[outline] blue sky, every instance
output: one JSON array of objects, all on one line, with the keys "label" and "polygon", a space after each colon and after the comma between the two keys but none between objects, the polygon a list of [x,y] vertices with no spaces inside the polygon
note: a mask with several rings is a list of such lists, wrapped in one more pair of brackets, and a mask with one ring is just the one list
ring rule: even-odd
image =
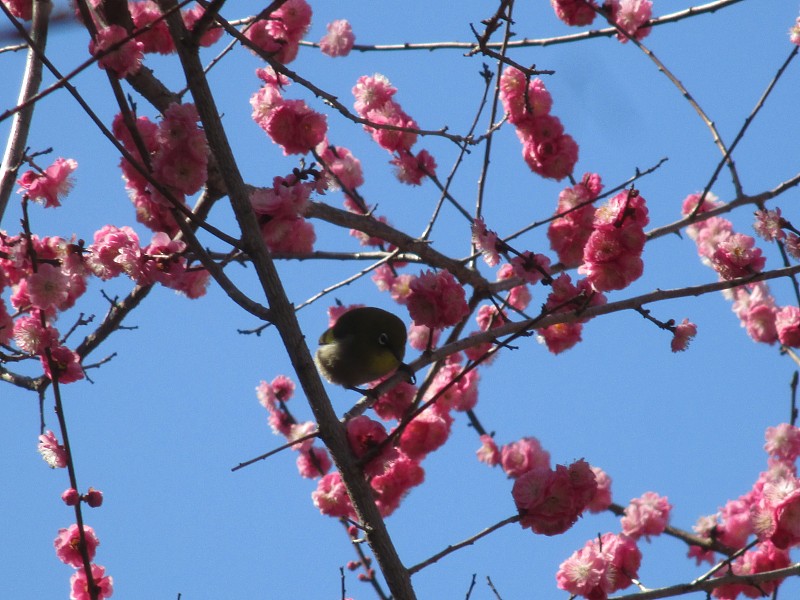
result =
[{"label": "blue sky", "polygon": [[[256,337],[236,332],[259,325],[212,285],[206,298],[194,302],[157,288],[124,324],[136,328],[115,333],[92,359],[117,352],[116,358],[63,391],[80,486],[102,489],[106,503],[83,513],[102,541],[96,559],[115,579],[115,598],[338,598],[340,566],[355,558],[340,524],[320,515],[309,499],[315,485],[297,476],[293,455],[287,452],[232,474],[230,467],[279,445],[253,392],[259,381],[292,371],[273,330]],[[621,505],[651,489],[669,497],[674,507],[672,524],[683,529],[748,490],[766,464],[763,429],[789,419],[789,381],[796,366],[776,348],[752,343],[720,293],[648,306],[660,320],[691,318],[700,330],[688,353],[670,353],[670,337],[632,312],[610,315],[587,324],[582,344],[557,357],[529,338],[482,372],[478,416],[500,443],[535,435],[558,464],[584,458],[612,475],[614,499]],[[598,171],[609,188],[668,157],[664,166],[639,182],[654,227],[678,220],[682,199],[705,186],[720,157],[705,126],[677,91],[633,45],[601,37],[580,43],[513,50],[515,61],[557,71],[545,79],[556,114],[581,148],[576,172]],[[644,42],[674,71],[730,141],[791,49],[786,32],[798,15],[796,3],[741,2],[724,10],[656,28]],[[36,396],[7,385],[0,388],[0,472],[5,488],[2,596],[20,598],[66,598],[71,569],[58,561],[51,545],[58,529],[75,521],[58,497],[68,485],[65,471],[49,471],[36,452],[39,416]],[[387,521],[402,558],[410,565],[515,513],[508,479],[476,461],[477,435],[459,415],[449,444],[425,460],[426,480]],[[357,53],[334,60],[303,47],[291,67],[350,105],[350,89],[361,74],[384,73],[399,90],[396,99],[425,128],[465,132],[480,98],[482,58],[456,50]],[[547,539],[510,525],[414,577],[419,598],[463,598],[475,573],[474,600],[494,597],[484,582],[489,576],[503,598],[566,598],[553,581],[559,563],[599,533],[620,530],[617,518],[591,515],[562,536]],[[121,183],[114,150],[63,91],[40,102],[28,145],[79,161],[75,189],[60,210],[31,210],[34,232],[87,239],[103,224],[133,224],[133,211]],[[470,40],[469,24],[490,16],[484,3],[467,1],[454,10],[442,3],[408,2],[312,2],[315,16],[307,39],[318,40],[331,19],[349,18],[359,44]],[[734,155],[747,194],[769,190],[798,173],[797,65],[793,63]],[[295,167],[250,119],[249,97],[258,87],[256,58],[239,48],[209,75],[245,181],[262,186]],[[329,139],[352,150],[365,166],[364,198],[412,236],[422,231],[439,195],[430,183],[413,189],[395,181],[386,155],[361,130],[293,84],[286,93],[328,113]],[[525,167],[515,133],[507,126],[496,135],[484,206],[488,225],[504,235],[551,214],[564,184],[541,180]],[[699,263],[692,241],[669,235],[646,246],[644,277],[610,299],[715,281],[714,273]],[[642,582],[651,588],[689,580],[704,571],[687,560],[683,543],[664,537],[643,543]],[[288,261],[279,265],[290,299],[297,304],[364,265]],[[310,344],[326,326],[325,310],[334,298],[392,308],[391,300],[364,278],[298,313]],[[517,4],[514,29],[519,37],[542,38],[569,33],[545,2]],[[65,72],[83,60],[87,37],[77,26],[54,30],[48,52]],[[461,257],[468,251],[468,224],[447,207],[431,238],[437,249]],[[91,68],[74,82],[108,124],[116,111],[102,73]],[[101,318],[107,306],[99,293],[126,295],[130,281],[92,284],[74,313],[62,316],[62,329],[81,311]],[[483,157],[481,147],[466,158],[451,192],[468,207],[473,206]],[[0,53],[1,109],[14,106],[23,54]],[[448,141],[426,137],[417,144],[435,155],[443,179],[458,152]],[[349,235],[319,224],[317,249],[358,249]],[[148,64],[171,86],[181,86],[174,57],[156,58]],[[545,232],[541,228],[519,239],[520,249],[547,252]],[[230,273],[246,292],[258,294],[252,269],[231,266]],[[773,204],[798,224],[795,188]],[[739,231],[751,234],[752,208],[746,207],[729,216]],[[210,216],[214,225],[235,233],[230,211],[219,205]],[[330,387],[333,405],[343,413],[357,398],[352,393]],[[252,14],[260,5],[239,1],[224,8],[228,19]],[[12,234],[18,230],[19,206],[11,204],[0,226]],[[725,171],[713,191],[724,201],[732,199],[731,179]],[[360,599],[374,596],[348,573],[347,594]],[[770,285],[780,304],[793,302],[788,281]],[[657,16],[688,7],[686,2],[655,2]],[[291,402],[298,419],[311,418],[301,394]],[[782,264],[774,248],[765,248],[768,269]],[[797,595],[800,584],[791,582],[780,597]],[[544,302],[545,291],[533,289],[533,307]],[[138,97],[139,114],[157,115]],[[58,425],[50,407],[45,413],[49,429]],[[333,193],[321,199],[339,207],[342,199]],[[149,232],[134,224],[145,242]],[[406,310],[393,308],[407,322]]]}]

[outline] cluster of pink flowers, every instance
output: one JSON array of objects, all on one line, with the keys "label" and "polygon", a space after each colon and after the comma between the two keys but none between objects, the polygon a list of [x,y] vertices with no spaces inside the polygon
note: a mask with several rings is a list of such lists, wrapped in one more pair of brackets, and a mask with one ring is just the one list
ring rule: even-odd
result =
[{"label": "cluster of pink flowers", "polygon": [[641,257],[646,239],[644,228],[649,222],[648,212],[644,198],[634,189],[619,192],[595,212],[592,231],[584,247],[582,264],[577,271],[585,275],[592,288],[599,292],[624,289],[643,274],[643,263]]},{"label": "cluster of pink flowers", "polygon": [[327,25],[327,34],[320,40],[320,50],[325,54],[332,57],[338,57],[347,56],[350,52],[353,46],[355,39],[350,23],[346,20],[335,20]]},{"label": "cluster of pink flowers", "polygon": [[[315,426],[313,422],[297,423],[288,411],[287,404],[291,399],[295,390],[295,385],[293,381],[284,375],[278,375],[269,383],[261,381],[255,390],[260,404],[269,412],[268,422],[275,435],[281,435],[291,442],[314,432]],[[332,465],[329,455],[325,449],[314,446],[312,437],[291,446],[298,454],[296,463],[301,476],[312,479],[324,476],[330,469]]]},{"label": "cluster of pink flowers", "polygon": [[[605,0],[602,7],[610,23],[615,25],[625,33],[617,33],[617,38],[624,43],[628,41],[628,36],[638,40],[642,39],[650,33],[652,27],[643,27],[650,19],[652,15],[652,0]],[[551,4],[558,18],[568,25],[575,26],[585,26],[592,23],[599,7],[594,0],[551,0]]]},{"label": "cluster of pink flowers", "polygon": [[593,230],[595,208],[592,203],[599,195],[603,188],[600,174],[586,173],[577,185],[565,188],[559,195],[558,203],[555,214],[561,215],[550,223],[547,234],[551,247],[556,253],[560,262],[567,268],[578,267],[583,261],[584,248]]},{"label": "cluster of pink flowers", "polygon": [[417,325],[421,325],[436,329],[442,329],[453,326],[458,323],[469,314],[469,308],[467,304],[464,289],[458,282],[452,274],[444,270],[436,272],[428,270],[421,273],[409,283],[409,291],[406,302],[411,317]]},{"label": "cluster of pink flowers", "polygon": [[269,135],[273,142],[281,146],[284,155],[297,154],[306,154],[324,141],[327,130],[326,116],[313,110],[302,100],[285,100],[281,92],[289,83],[286,78],[276,73],[271,68],[257,69],[256,73],[265,84],[250,98],[253,120]]},{"label": "cluster of pink flowers", "polygon": [[32,170],[25,171],[18,181],[21,189],[17,192],[25,195],[33,200],[42,202],[45,208],[57,207],[61,205],[59,200],[70,192],[74,183],[71,175],[78,165],[76,161],[72,159],[59,158],[43,171],[39,172]]},{"label": "cluster of pink flowers", "polygon": [[[695,242],[702,261],[716,270],[721,279],[731,279],[759,273],[764,268],[766,260],[753,237],[734,232],[733,223],[721,217],[710,217],[687,226],[687,233]],[[732,308],[750,337],[756,342],[772,344],[778,341],[785,346],[800,347],[800,310],[795,306],[778,307],[765,281],[738,286],[723,293],[732,301]],[[782,241],[787,252],[800,260],[800,238],[795,233],[783,231],[789,224],[784,220],[779,209],[771,210],[761,210],[756,213],[755,231],[766,241]],[[684,201],[682,211],[685,217],[696,210],[699,215],[721,205],[713,195],[709,193],[698,209],[700,194],[691,194]]]},{"label": "cluster of pink flowers", "polygon": [[[175,52],[175,45],[157,2],[150,0],[137,2],[129,1],[128,6],[137,33],[135,39],[137,43],[141,43],[143,53],[150,53],[169,54]],[[200,5],[196,5],[192,8],[182,12],[182,17],[187,29],[191,32],[198,21],[205,11]],[[206,47],[216,43],[222,35],[223,31],[218,25],[212,24],[203,34],[198,41],[201,46]],[[103,24],[97,23],[99,29]],[[147,31],[140,31],[147,27]]]},{"label": "cluster of pink flowers", "polygon": [[537,466],[516,476],[512,490],[512,496],[521,517],[520,523],[523,528],[531,528],[533,532],[550,536],[562,533],[570,528],[577,520],[594,497],[598,488],[594,474],[588,464],[581,459],[567,466],[557,464],[555,470],[547,466]]},{"label": "cluster of pink flowers", "polygon": [[287,0],[276,10],[253,23],[244,33],[245,37],[257,47],[269,54],[276,60],[284,64],[288,64],[296,58],[299,48],[299,43],[307,31],[311,23],[312,9],[306,0]]},{"label": "cluster of pink flowers", "polygon": [[[173,197],[181,204],[185,204],[184,196],[196,193],[206,181],[209,150],[205,134],[197,125],[199,118],[194,104],[172,104],[165,111],[161,123],[155,124],[146,117],[139,117],[136,121],[137,133],[148,155],[146,162],[141,158],[139,148],[120,113],[113,122],[113,132],[127,150],[141,165],[151,164],[153,178],[170,191]],[[127,189],[136,208],[137,220],[155,231],[161,231],[173,236],[179,229],[170,211],[173,205],[130,163],[122,157],[120,164]]]},{"label": "cluster of pink flowers", "polygon": [[589,540],[582,549],[577,551],[560,565],[556,578],[558,587],[574,595],[582,596],[591,600],[605,600],[609,594],[630,586],[633,579],[637,578],[642,556],[634,539],[624,534],[605,533],[598,539]]},{"label": "cluster of pink flowers", "polygon": [[[760,474],[750,490],[739,498],[729,501],[714,515],[700,518],[694,528],[698,535],[715,540],[734,550],[745,548],[751,535],[756,535],[759,544],[733,561],[731,569],[734,574],[747,575],[783,568],[790,564],[789,549],[800,546],[800,480],[797,476],[796,462],[800,454],[800,429],[787,423],[766,429],[764,448],[768,455],[768,469]],[[750,598],[756,598],[772,592],[781,581],[761,582],[757,587],[745,584],[725,585],[715,589],[713,596],[722,600],[734,600],[740,594]],[[714,553],[693,546],[688,554],[699,562],[704,561],[714,564]]]},{"label": "cluster of pink flowers", "polygon": [[360,77],[352,90],[355,100],[355,109],[358,115],[370,122],[364,128],[378,145],[394,155],[390,163],[396,167],[395,174],[400,182],[412,185],[420,185],[423,178],[429,175],[434,175],[437,166],[434,158],[424,149],[415,154],[410,150],[417,140],[417,133],[408,130],[415,130],[419,128],[415,120],[406,113],[394,98],[397,90],[386,77],[380,74]]},{"label": "cluster of pink flowers", "polygon": [[294,174],[286,177],[274,177],[272,188],[257,188],[251,194],[250,199],[252,207],[258,218],[264,240],[268,248],[274,252],[286,252],[302,254],[311,252],[316,236],[312,223],[304,218],[305,209],[311,194],[317,187],[315,183],[300,181]]},{"label": "cluster of pink flowers", "polygon": [[[89,600],[94,597],[100,600],[111,597],[113,593],[113,578],[105,574],[105,568],[99,565],[91,564],[91,572],[96,594],[91,594],[83,563],[82,547],[78,525],[74,524],[68,528],[59,530],[58,535],[54,541],[56,553],[60,560],[76,569],[70,580],[70,600]],[[84,525],[83,530],[86,554],[91,562],[94,558],[99,541],[93,529],[89,526]]]},{"label": "cluster of pink flowers", "polygon": [[652,535],[656,536],[661,534],[667,527],[672,506],[666,497],[660,496],[654,492],[647,492],[639,498],[632,499],[624,512],[621,522],[623,534],[637,540],[644,536],[647,540]]},{"label": "cluster of pink flowers", "polygon": [[[605,304],[606,300],[604,295],[594,290],[587,279],[580,279],[577,284],[573,284],[569,274],[563,273],[552,282],[552,289],[545,304],[545,310],[555,314],[568,312],[578,309]],[[537,333],[551,353],[557,354],[570,348],[581,341],[582,328],[587,319],[576,319],[571,321],[557,324],[537,329]]]},{"label": "cluster of pink flowers", "polygon": [[136,73],[140,69],[144,55],[144,43],[134,38],[126,42],[114,50],[109,52],[110,47],[128,38],[128,32],[122,27],[118,25],[111,25],[98,29],[96,38],[90,41],[89,48],[89,53],[98,58],[98,65],[120,79]]},{"label": "cluster of pink flowers", "polygon": [[536,533],[552,536],[564,532],[574,524],[588,506],[593,505],[597,507],[605,503],[605,498],[610,504],[610,479],[606,477],[603,490],[599,489],[596,473],[603,473],[589,466],[583,459],[566,466],[558,464],[554,470],[550,466],[550,455],[534,437],[525,437],[499,448],[491,435],[481,435],[481,446],[477,452],[478,460],[490,466],[500,465],[504,472],[513,479],[512,496],[520,515],[520,523],[523,528],[530,528]]},{"label": "cluster of pink flowers", "polygon": [[[397,448],[390,444],[380,445],[387,439],[388,435],[383,425],[365,416],[359,416],[347,422],[347,436],[353,453],[358,457],[364,457],[369,453],[375,453],[364,466],[364,471],[374,492],[377,506],[384,517],[394,512],[410,489],[422,483],[424,479],[424,471],[419,463],[420,458],[411,458],[402,447]],[[333,472],[321,478],[316,489],[312,494],[312,499],[323,514],[336,517],[344,516],[354,519],[355,515],[339,473]]]},{"label": "cluster of pink flowers", "polygon": [[509,67],[503,73],[500,80],[500,97],[509,120],[514,126],[521,142],[523,157],[531,170],[545,178],[560,180],[571,174],[578,159],[578,146],[572,137],[564,132],[564,128],[559,119],[550,113],[552,99],[543,82],[538,78],[531,80],[517,68]]}]

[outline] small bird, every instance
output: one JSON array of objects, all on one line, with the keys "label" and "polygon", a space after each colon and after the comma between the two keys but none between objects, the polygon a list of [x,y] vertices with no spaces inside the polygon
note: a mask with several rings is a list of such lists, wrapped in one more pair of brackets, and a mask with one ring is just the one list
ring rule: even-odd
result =
[{"label": "small bird", "polygon": [[362,392],[356,386],[379,378],[399,368],[409,373],[409,379],[413,381],[413,372],[402,361],[404,357],[407,336],[405,324],[398,317],[391,313],[376,307],[362,307],[352,309],[341,315],[335,324],[321,335],[315,361],[320,372],[329,382]]}]

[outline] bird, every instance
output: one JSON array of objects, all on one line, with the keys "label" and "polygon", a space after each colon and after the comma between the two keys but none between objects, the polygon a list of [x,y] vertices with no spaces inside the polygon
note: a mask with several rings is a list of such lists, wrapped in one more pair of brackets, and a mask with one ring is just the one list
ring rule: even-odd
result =
[{"label": "bird", "polygon": [[334,325],[325,331],[319,339],[319,346],[315,355],[315,362],[319,371],[329,382],[364,393],[357,386],[377,379],[388,374],[397,369],[401,369],[408,373],[410,382],[414,382],[413,371],[403,361],[407,339],[406,326],[400,318],[388,311],[375,307],[358,307],[350,310],[340,316]]}]

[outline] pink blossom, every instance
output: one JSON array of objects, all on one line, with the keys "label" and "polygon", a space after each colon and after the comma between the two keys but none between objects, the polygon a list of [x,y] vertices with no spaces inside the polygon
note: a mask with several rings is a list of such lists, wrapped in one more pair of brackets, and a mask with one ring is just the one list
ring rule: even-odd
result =
[{"label": "pink blossom", "polygon": [[590,540],[584,547],[574,553],[560,565],[556,577],[558,587],[572,594],[594,599],[598,598],[603,599],[607,597],[608,591],[602,589],[601,584],[604,580],[604,575],[606,568],[606,560],[594,540]]},{"label": "pink blossom", "polygon": [[530,528],[536,533],[547,535],[556,535],[569,529],[577,520],[596,491],[596,482],[588,464],[581,460],[569,466],[557,465],[555,470],[543,467],[527,471],[517,478],[512,489],[512,495],[521,517],[520,523],[523,528]]},{"label": "pink blossom", "polygon": [[560,261],[567,267],[579,266],[583,260],[584,248],[594,228],[595,207],[591,204],[603,189],[600,176],[596,174],[586,173],[577,185],[566,188],[560,192],[556,213],[561,216],[550,223],[547,233],[551,248],[557,253]]},{"label": "pink blossom", "polygon": [[790,233],[785,241],[785,248],[788,254],[794,258],[800,261],[800,237],[793,233]]},{"label": "pink blossom", "polygon": [[14,323],[13,328],[13,334],[16,345],[22,350],[30,354],[40,354],[44,352],[44,348],[52,346],[57,342],[59,335],[57,330],[49,325],[43,326],[41,316],[37,310],[32,314],[18,317]]},{"label": "pink blossom", "polygon": [[320,511],[323,514],[334,517],[345,517],[354,518],[355,516],[350,500],[343,482],[340,475],[337,471],[325,475],[318,481],[316,490],[311,494],[313,503]]},{"label": "pink blossom", "polygon": [[489,434],[484,434],[480,436],[481,446],[476,453],[479,461],[491,466],[495,466],[500,464],[501,458],[500,452],[494,439]]},{"label": "pink blossom", "polygon": [[754,229],[759,237],[766,241],[782,240],[786,237],[786,233],[782,229],[785,222],[781,215],[780,207],[773,210],[758,210],[755,212],[756,220],[754,224]]},{"label": "pink blossom", "polygon": [[67,466],[67,457],[65,448],[60,444],[52,431],[48,430],[45,434],[39,436],[38,450],[45,462],[52,468],[63,468]]},{"label": "pink blossom", "polygon": [[172,103],[164,112],[164,116],[158,128],[156,138],[158,146],[153,155],[153,167],[155,176],[163,183],[171,187],[181,194],[192,194],[198,191],[206,181],[209,150],[205,134],[198,126],[199,115],[194,104],[182,104]]},{"label": "pink blossom", "polygon": [[61,498],[67,506],[76,506],[80,501],[80,495],[75,488],[69,488],[62,493]]},{"label": "pink blossom", "polygon": [[755,246],[755,238],[742,234],[735,233],[720,242],[711,258],[712,264],[722,278],[728,280],[761,272],[767,259],[762,256],[761,250]]},{"label": "pink blossom", "polygon": [[95,508],[101,506],[103,502],[103,493],[99,490],[90,487],[87,492],[83,497],[88,506]]},{"label": "pink blossom", "polygon": [[329,472],[332,466],[332,462],[327,451],[323,448],[318,448],[312,447],[307,450],[300,452],[296,460],[298,471],[302,477],[312,479],[322,476]]},{"label": "pink blossom", "polygon": [[326,25],[327,33],[320,41],[320,50],[327,55],[333,57],[345,56],[349,54],[353,46],[355,39],[350,23],[346,20],[336,20]]},{"label": "pink blossom", "polygon": [[0,297],[0,344],[8,344],[15,332],[15,323],[9,314],[6,308],[5,302]]},{"label": "pink blossom", "polygon": [[477,403],[479,372],[475,369],[466,371],[462,368],[460,356],[452,355],[436,375],[424,396],[426,401],[438,396],[435,405],[443,409],[454,410],[463,412],[474,408]]},{"label": "pink blossom", "polygon": [[778,336],[776,324],[777,307],[766,283],[762,282],[744,286],[738,286],[731,291],[734,301],[732,308],[741,321],[741,325],[746,328],[747,333],[755,341],[764,343],[773,344],[778,340]]},{"label": "pink blossom", "polygon": [[384,426],[380,423],[362,415],[349,420],[346,425],[348,442],[355,457],[359,458],[376,448],[387,439],[387,434]]},{"label": "pink blossom", "polygon": [[144,44],[136,38],[129,40],[109,53],[108,49],[128,37],[128,33],[121,25],[112,25],[98,29],[96,38],[90,41],[89,52],[95,57],[101,55],[98,59],[98,65],[103,69],[108,71],[118,78],[122,79],[139,71],[144,55]]},{"label": "pink blossom", "polygon": [[744,547],[748,538],[753,532],[753,528],[751,520],[751,508],[753,503],[751,498],[744,496],[735,500],[728,501],[719,511],[719,521],[715,531],[717,539],[727,546],[737,549]]},{"label": "pink blossom", "polygon": [[50,355],[55,372],[51,372],[51,362],[45,354],[40,355],[40,361],[43,367],[45,375],[52,380],[55,374],[59,383],[65,384],[74,382],[84,378],[84,374],[80,362],[80,358],[75,352],[64,346],[50,347]]},{"label": "pink blossom", "polygon": [[301,255],[310,253],[316,240],[313,224],[304,218],[297,217],[289,219],[272,219],[262,224],[261,231],[268,248],[273,252],[284,252],[290,254]]},{"label": "pink blossom", "polygon": [[528,471],[536,469],[550,469],[550,456],[548,452],[542,448],[541,444],[536,438],[530,437],[523,437],[518,441],[507,444],[502,447],[500,451],[500,462],[501,466],[507,475],[512,478],[517,478]]},{"label": "pink blossom", "polygon": [[349,192],[364,184],[363,171],[359,160],[347,148],[328,145],[324,139],[316,149],[325,168],[328,189],[338,189],[342,186]]},{"label": "pink blossom", "polygon": [[3,0],[3,2],[7,7],[13,16],[26,21],[31,20],[32,14],[33,0]]},{"label": "pink blossom", "polygon": [[593,513],[599,513],[605,511],[612,504],[611,489],[612,480],[608,474],[598,467],[591,467],[597,485],[597,489],[594,496],[585,508]]},{"label": "pink blossom", "polygon": [[[734,575],[749,575],[784,568],[790,565],[791,561],[787,551],[778,549],[770,542],[766,540],[737,558],[731,563],[730,570]],[[776,580],[760,582],[757,587],[752,585],[744,584],[730,584],[717,587],[713,590],[712,595],[719,600],[735,600],[740,593],[750,598],[759,598],[765,595],[771,595],[783,580],[777,579]],[[715,576],[725,575],[728,571],[721,569],[716,572]]]},{"label": "pink blossom", "polygon": [[637,578],[642,556],[634,540],[623,534],[618,535],[607,533],[596,539],[589,540],[581,550],[577,551],[568,559],[562,563],[556,576],[558,587],[576,595],[580,595],[593,600],[604,600],[609,594],[630,586],[633,578]]},{"label": "pink blossom", "polygon": [[778,310],[775,316],[775,325],[779,339],[782,345],[792,347],[800,347],[800,309],[795,306],[787,306]]},{"label": "pink blossom", "polygon": [[[698,204],[700,200],[701,194],[697,193],[689,194],[682,203],[681,214],[685,217],[697,211],[697,214],[701,214],[709,211],[717,207],[721,206],[721,203],[716,195],[710,192],[705,194],[702,204],[698,208]],[[696,224],[699,225],[703,225],[702,221]]]},{"label": "pink blossom", "polygon": [[554,354],[560,353],[569,349],[582,340],[582,323],[571,322],[569,323],[559,323],[543,328],[537,330],[540,339],[547,347],[550,352]]},{"label": "pink blossom", "polygon": [[400,437],[400,450],[412,460],[420,460],[443,445],[448,439],[453,420],[447,411],[439,409],[434,405],[424,410],[407,424]]},{"label": "pink blossom", "polygon": [[69,193],[74,183],[71,175],[78,165],[76,161],[71,159],[58,158],[41,173],[30,170],[26,171],[18,181],[22,189],[18,192],[27,194],[32,199],[44,202],[45,208],[61,206],[60,200]]},{"label": "pink blossom", "polygon": [[542,254],[535,254],[529,251],[525,251],[521,255],[513,257],[509,262],[513,267],[515,275],[521,278],[528,284],[534,285],[546,277],[550,276],[550,259]]},{"label": "pink blossom", "polygon": [[[81,567],[83,563],[81,552],[81,543],[79,530],[77,524],[73,524],[68,529],[60,529],[57,536],[54,541],[57,556],[64,563],[77,568]],[[86,549],[89,560],[93,560],[99,541],[93,530],[90,526],[84,525],[83,530],[86,545]]]},{"label": "pink blossom", "polygon": [[394,419],[398,420],[402,418],[411,405],[416,394],[417,388],[408,382],[402,381],[390,390],[379,397],[372,408],[381,419],[387,420]]},{"label": "pink blossom", "polygon": [[623,289],[640,277],[643,271],[643,264],[641,257],[645,242],[644,226],[649,222],[648,213],[644,199],[633,189],[617,194],[596,211],[594,221],[594,228],[584,248],[583,263],[578,272],[586,275],[589,282],[596,291],[606,291]]},{"label": "pink blossom", "polygon": [[568,25],[575,26],[586,26],[593,22],[596,13],[594,9],[596,5],[593,0],[551,0],[551,4],[558,18]]},{"label": "pink blossom", "polygon": [[652,27],[642,27],[652,17],[652,0],[605,0],[603,7],[610,14],[610,20],[620,28],[624,33],[617,33],[617,39],[623,43],[627,42],[629,36],[635,39],[640,40],[649,35]]},{"label": "pink blossom", "polygon": [[503,72],[500,79],[500,99],[511,123],[516,125],[536,117],[546,115],[550,112],[552,105],[552,99],[542,80],[538,78],[530,79],[516,67],[508,67]]},{"label": "pink blossom", "polygon": [[[214,44],[222,37],[223,31],[222,27],[212,21],[199,38],[198,42],[201,47],[208,47]],[[196,24],[204,14],[206,9],[198,4],[188,10],[183,12],[182,16],[187,29],[193,33]]]},{"label": "pink blossom", "polygon": [[412,323],[409,328],[408,333],[408,344],[416,350],[423,351],[437,347],[441,331],[440,329],[431,329],[430,327],[419,325]]},{"label": "pink blossom", "polygon": [[255,45],[271,55],[279,62],[287,64],[296,58],[300,41],[307,31],[311,21],[312,11],[306,0],[289,0],[265,18],[254,22],[243,34]]},{"label": "pink blossom", "polygon": [[681,323],[675,326],[671,343],[671,348],[673,352],[677,352],[686,350],[690,342],[697,334],[697,325],[685,319]]},{"label": "pink blossom", "polygon": [[766,442],[764,448],[767,453],[773,458],[793,464],[800,455],[800,428],[794,426],[788,423],[782,423],[775,427],[768,427],[765,434]]},{"label": "pink blossom", "polygon": [[626,508],[621,522],[623,533],[635,539],[642,537],[649,539],[649,535],[660,535],[667,526],[669,519],[669,514],[672,508],[666,497],[660,496],[654,492],[647,492],[639,498],[634,498]]},{"label": "pink blossom", "polygon": [[452,274],[447,271],[440,271],[436,272],[428,270],[423,272],[410,283],[410,291],[407,302],[409,313],[416,324],[437,328],[445,328],[455,325],[467,316],[469,312],[464,290]]},{"label": "pink blossom", "polygon": [[271,111],[262,127],[274,142],[282,147],[284,155],[308,153],[324,140],[327,130],[327,122],[325,116],[309,108],[303,100],[285,100]]},{"label": "pink blossom", "polygon": [[578,159],[578,146],[570,135],[564,133],[563,126],[558,118],[550,114],[534,117],[530,120],[523,121],[518,125],[517,134],[523,145],[522,150],[523,158],[532,171],[546,178],[560,180],[571,174]]},{"label": "pink blossom", "polygon": [[89,267],[96,276],[103,280],[108,280],[124,272],[135,280],[140,271],[141,253],[138,236],[131,227],[125,226],[119,228],[112,225],[105,225],[94,233],[94,243],[88,248],[89,252],[87,263]]},{"label": "pink blossom", "polygon": [[414,157],[410,153],[411,147],[416,143],[418,135],[415,131],[418,127],[416,121],[403,111],[399,104],[392,101],[380,107],[369,111],[363,116],[373,125],[364,125],[364,129],[370,134],[375,142],[382,148],[392,153],[397,153],[401,161],[393,163],[398,166],[400,172],[410,170],[409,181],[402,181],[409,184],[415,168]]},{"label": "pink blossom", "polygon": [[103,600],[113,595],[113,577],[105,575],[105,568],[95,564],[91,564],[91,572],[95,590],[95,596],[89,592],[88,583],[85,571],[82,566],[70,577],[70,600]]},{"label": "pink blossom", "polygon": [[150,53],[168,54],[175,51],[174,43],[164,19],[158,20],[161,15],[158,5],[152,0],[144,2],[129,2],[129,9],[136,29],[141,31],[146,25],[151,25],[149,29],[138,34],[136,39],[143,44],[143,52]]},{"label": "pink blossom", "polygon": [[376,503],[382,516],[387,517],[399,506],[400,502],[411,488],[421,484],[424,480],[424,471],[419,462],[401,454],[397,459],[390,463],[384,473],[374,477],[370,482],[376,496]]},{"label": "pink blossom", "polygon": [[396,178],[402,183],[410,185],[420,185],[422,181],[426,177],[436,175],[437,164],[434,158],[428,151],[423,149],[415,155],[409,151],[399,151],[399,155],[389,162],[396,167],[395,172]]},{"label": "pink blossom", "polygon": [[384,75],[376,74],[372,76],[363,76],[359,78],[356,84],[351,90],[356,100],[355,105],[356,112],[360,115],[365,115],[368,111],[379,108],[391,101],[397,90]]},{"label": "pink blossom", "polygon": [[800,16],[796,20],[795,24],[791,27],[789,32],[790,36],[790,43],[800,46]]}]

